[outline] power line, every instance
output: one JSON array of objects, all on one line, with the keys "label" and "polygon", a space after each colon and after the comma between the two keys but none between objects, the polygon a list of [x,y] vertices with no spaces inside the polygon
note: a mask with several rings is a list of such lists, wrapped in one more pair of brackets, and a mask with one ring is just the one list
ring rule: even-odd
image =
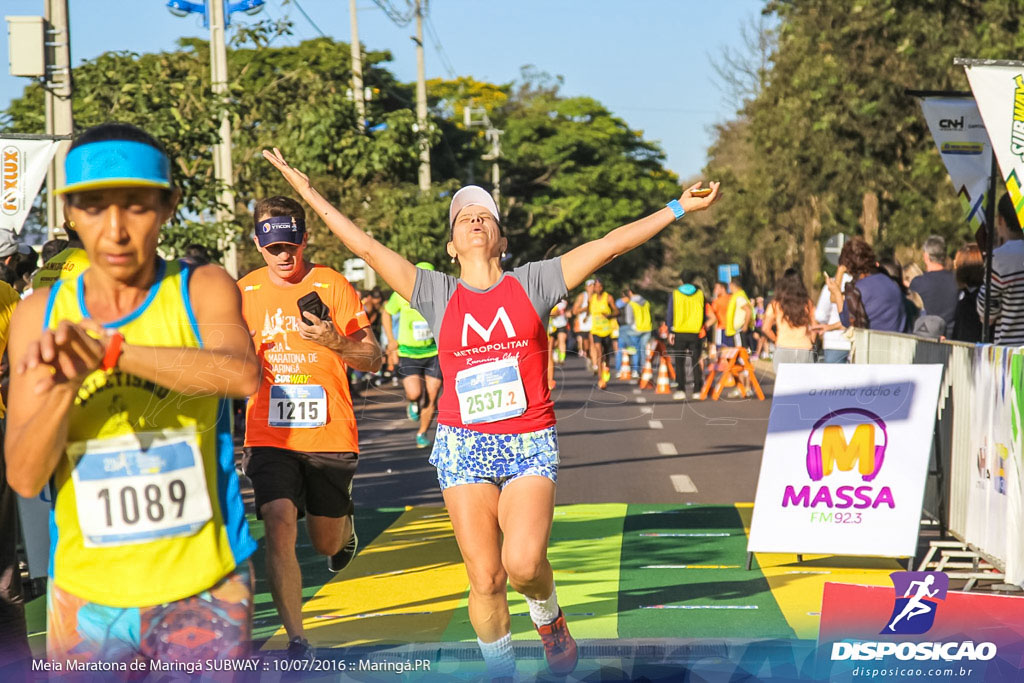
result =
[{"label": "power line", "polygon": [[302,7],[298,0],[289,0],[294,4],[298,10],[312,27],[318,32],[321,37],[327,37],[326,35]]},{"label": "power line", "polygon": [[428,32],[442,65],[448,73],[451,78],[455,79],[457,75],[455,70],[428,15],[426,18],[425,24]]},{"label": "power line", "polygon": [[[405,0],[407,8],[404,14],[394,7],[389,0],[373,0],[376,5],[397,25],[401,27],[407,26],[415,16],[416,12],[415,4],[409,0]],[[424,3],[424,14],[426,11],[426,3]]]}]

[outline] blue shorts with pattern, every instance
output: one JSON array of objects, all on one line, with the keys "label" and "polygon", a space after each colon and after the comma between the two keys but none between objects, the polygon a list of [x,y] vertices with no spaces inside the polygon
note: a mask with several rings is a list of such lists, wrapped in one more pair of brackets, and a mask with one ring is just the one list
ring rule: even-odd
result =
[{"label": "blue shorts with pattern", "polygon": [[458,485],[474,483],[490,483],[502,488],[515,479],[524,476],[543,476],[556,483],[559,459],[556,427],[520,434],[485,434],[468,429],[438,424],[431,456],[429,462],[437,468],[439,484],[442,490]]}]

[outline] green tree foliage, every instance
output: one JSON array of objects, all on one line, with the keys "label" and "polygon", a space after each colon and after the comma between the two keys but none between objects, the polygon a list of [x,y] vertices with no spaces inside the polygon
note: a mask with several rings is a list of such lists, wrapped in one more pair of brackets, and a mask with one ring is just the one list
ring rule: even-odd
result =
[{"label": "green tree foliage", "polygon": [[[79,130],[112,119],[138,124],[165,143],[172,160],[174,182],[183,189],[183,204],[163,235],[163,248],[174,253],[193,241],[215,249],[221,239],[234,239],[240,248],[242,271],[262,264],[250,239],[254,198],[293,193],[260,152],[278,146],[293,165],[307,173],[326,198],[392,248],[415,261],[430,260],[443,270],[453,270],[443,251],[449,236],[447,209],[451,194],[463,183],[490,177],[491,161],[480,158],[489,148],[479,127],[465,127],[462,114],[465,106],[483,107],[494,125],[502,130],[502,208],[510,244],[509,265],[557,255],[657,209],[680,192],[675,177],[663,168],[663,152],[590,97],[562,98],[556,80],[527,69],[519,85],[484,83],[468,77],[430,83],[433,188],[419,192],[413,87],[398,82],[385,65],[392,58],[387,51],[365,51],[363,80],[372,93],[367,107],[368,131],[360,133],[350,92],[350,53],[347,45],[324,37],[281,48],[273,44],[290,29],[287,23],[263,23],[238,29],[228,54],[230,79],[228,96],[216,99],[210,86],[209,44],[199,39],[183,39],[175,51],[152,54],[109,52],[76,67],[74,113]],[[222,226],[214,222],[219,192],[214,178],[211,151],[218,138],[218,121],[224,110],[231,119],[236,219]],[[40,133],[44,128],[42,89],[31,84],[0,118],[3,130]],[[663,246],[659,241],[612,263],[605,272],[613,282],[631,281],[663,264]],[[338,268],[351,255],[314,215],[309,218],[310,258]]]},{"label": "green tree foliage", "polygon": [[744,262],[756,281],[767,286],[786,266],[803,263],[805,278],[811,284],[820,271],[820,247],[826,237],[839,232],[864,235],[882,253],[919,244],[930,233],[942,234],[954,248],[969,237],[956,197],[915,98],[906,96],[905,89],[969,89],[962,68],[952,65],[955,56],[1014,58],[1024,41],[1017,4],[991,0],[967,3],[949,0],[908,3],[897,0],[859,0],[851,3],[828,0],[774,1],[765,8],[774,20],[768,70],[755,95],[741,104],[736,121],[719,127],[707,170],[733,190],[722,202],[722,246],[728,255]]}]

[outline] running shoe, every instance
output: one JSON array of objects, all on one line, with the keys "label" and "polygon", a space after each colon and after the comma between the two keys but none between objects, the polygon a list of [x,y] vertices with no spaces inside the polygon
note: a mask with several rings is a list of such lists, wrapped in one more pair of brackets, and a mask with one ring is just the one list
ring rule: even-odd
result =
[{"label": "running shoe", "polygon": [[611,373],[609,369],[604,369],[601,374],[601,380],[603,384],[607,385],[611,378]]},{"label": "running shoe", "polygon": [[417,402],[409,402],[407,405],[407,415],[409,420],[414,422],[419,420],[419,415],[420,411],[419,406]]},{"label": "running shoe", "polygon": [[685,400],[686,396],[685,391],[680,390],[674,392],[672,396],[673,400]]},{"label": "running shoe", "polygon": [[424,448],[430,446],[431,442],[428,436],[424,433],[420,433],[416,435],[416,444],[418,448]]},{"label": "running shoe", "polygon": [[692,400],[699,400],[701,396],[701,392],[694,391],[691,395]]},{"label": "running shoe", "polygon": [[358,547],[358,537],[354,525],[354,514],[352,517],[352,530],[350,539],[346,545],[336,554],[328,558],[328,568],[331,572],[336,573],[340,572],[348,566],[356,554]]},{"label": "running shoe", "polygon": [[571,673],[576,667],[578,660],[577,644],[570,634],[561,608],[555,621],[544,626],[537,626],[544,648],[549,669],[555,676],[565,676]]},{"label": "running shoe", "polygon": [[311,661],[315,658],[315,653],[313,648],[305,638],[297,636],[289,641],[286,652],[287,659],[295,661],[302,661],[304,660]]}]

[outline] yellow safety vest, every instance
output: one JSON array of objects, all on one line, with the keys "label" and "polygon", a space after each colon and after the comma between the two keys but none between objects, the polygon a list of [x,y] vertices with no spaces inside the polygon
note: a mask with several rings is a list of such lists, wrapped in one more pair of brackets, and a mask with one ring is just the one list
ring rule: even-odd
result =
[{"label": "yellow safety vest", "polygon": [[704,318],[704,294],[699,288],[691,295],[684,294],[678,287],[673,292],[673,318],[671,330],[675,333],[699,333],[703,326]]}]

